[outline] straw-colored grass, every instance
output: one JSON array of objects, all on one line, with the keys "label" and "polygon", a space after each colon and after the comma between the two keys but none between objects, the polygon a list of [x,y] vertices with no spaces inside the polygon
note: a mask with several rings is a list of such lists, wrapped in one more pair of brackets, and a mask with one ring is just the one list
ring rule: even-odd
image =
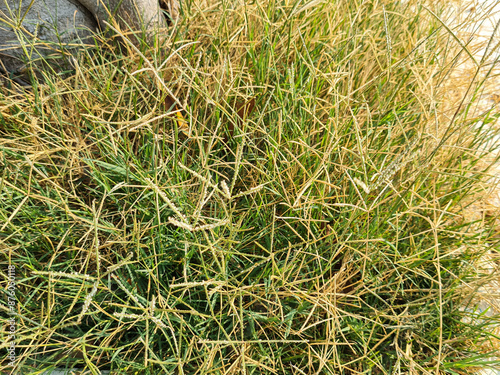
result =
[{"label": "straw-colored grass", "polygon": [[[467,55],[466,47],[447,25],[442,6],[410,1],[291,1],[209,2],[184,4],[180,22],[162,34],[166,38],[161,46],[138,49],[124,41],[102,40],[104,47],[84,49],[64,71],[37,68],[38,75],[31,75],[32,90],[21,90],[8,79],[0,90],[0,235],[2,286],[8,287],[7,265],[15,265],[15,315],[2,303],[1,321],[16,318],[16,361],[13,369],[6,358],[1,371],[29,374],[51,368],[80,368],[94,375],[107,368],[113,374],[461,374],[492,363],[496,343],[492,329],[499,319],[475,309],[474,292],[498,274],[481,266],[485,252],[496,266],[498,245],[494,214],[482,215],[479,221],[464,214],[467,205],[490,188],[488,171],[499,146],[491,141],[499,133],[490,125],[499,117],[494,107],[478,116],[468,116],[474,95],[443,113],[444,86],[458,55]],[[483,81],[470,81],[470,93],[479,91]],[[6,327],[1,347],[10,346]]]}]

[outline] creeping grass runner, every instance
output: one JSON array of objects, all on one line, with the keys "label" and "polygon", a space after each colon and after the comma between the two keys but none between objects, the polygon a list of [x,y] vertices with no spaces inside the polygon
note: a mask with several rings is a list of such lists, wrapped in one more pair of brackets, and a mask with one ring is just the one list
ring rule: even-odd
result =
[{"label": "creeping grass runner", "polygon": [[487,210],[478,220],[465,214],[467,207],[489,190],[489,171],[498,150],[495,106],[479,116],[468,115],[485,80],[472,77],[465,98],[445,113],[442,105],[447,79],[459,57],[467,55],[467,45],[448,26],[440,5],[387,1],[297,1],[209,2],[184,2],[182,21],[164,33],[166,40],[154,48],[136,48],[126,42],[101,41],[106,47],[87,49],[71,60],[69,71],[36,68],[31,90],[22,90],[6,79],[0,89],[0,234],[2,285],[2,372],[29,374],[56,368],[79,368],[90,375],[107,369],[113,374],[465,374],[495,364],[491,359],[499,348],[494,329],[499,319],[477,309],[474,292],[499,274],[481,267],[484,253],[498,266],[498,239],[495,213]]}]

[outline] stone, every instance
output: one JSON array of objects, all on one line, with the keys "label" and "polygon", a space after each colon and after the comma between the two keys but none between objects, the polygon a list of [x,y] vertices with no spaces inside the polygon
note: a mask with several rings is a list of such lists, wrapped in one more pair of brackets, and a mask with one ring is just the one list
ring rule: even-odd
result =
[{"label": "stone", "polygon": [[121,30],[126,33],[130,31],[137,32],[143,31],[150,34],[169,25],[166,16],[167,11],[174,20],[178,15],[178,4],[177,0],[78,0],[83,6],[93,14],[99,25],[102,30],[106,29],[106,23],[112,23],[111,19],[116,20]]},{"label": "stone", "polygon": [[68,45],[73,42],[81,44],[97,29],[97,23],[93,15],[84,7],[75,0],[37,0],[32,3],[28,1],[22,1],[21,5],[12,3],[19,0],[0,0],[0,58],[2,70],[12,72],[22,70],[26,59],[35,59],[43,55],[48,55],[56,49],[58,45]]},{"label": "stone", "polygon": [[129,36],[130,40],[135,44],[139,42],[142,35],[151,36],[157,30],[168,26],[167,11],[172,19],[176,19],[179,11],[177,0],[36,0],[32,2],[25,0],[0,0],[0,71],[7,72],[17,72],[23,70],[26,60],[33,60],[40,57],[45,57],[62,47],[66,48],[80,46],[87,42],[92,42],[91,35],[99,29],[104,30],[108,29],[107,24],[116,26],[124,33],[128,35],[131,31],[139,33],[137,37]]}]

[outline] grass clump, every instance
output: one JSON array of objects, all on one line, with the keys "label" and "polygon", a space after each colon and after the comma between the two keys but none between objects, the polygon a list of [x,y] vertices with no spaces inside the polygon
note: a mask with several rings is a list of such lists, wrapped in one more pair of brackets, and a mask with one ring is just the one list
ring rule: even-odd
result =
[{"label": "grass clump", "polygon": [[[42,80],[32,77],[33,90],[20,94],[3,87],[0,98],[1,208],[2,273],[8,264],[16,266],[16,372],[24,374],[55,367],[80,368],[94,374],[106,369],[115,374],[253,374],[464,373],[488,363],[494,349],[493,325],[499,320],[475,309],[474,292],[495,275],[482,268],[483,255],[498,256],[493,217],[472,218],[464,213],[472,198],[484,194],[491,157],[497,151],[494,109],[474,118],[467,114],[473,102],[461,103],[449,122],[441,110],[440,85],[452,70],[454,37],[419,2],[281,2],[261,0],[254,2],[185,3],[182,21],[166,33],[163,46],[143,51],[125,43],[84,51],[73,62],[74,72],[45,72]],[[479,92],[482,82],[471,82],[471,90]],[[10,317],[4,308],[1,320]]]}]

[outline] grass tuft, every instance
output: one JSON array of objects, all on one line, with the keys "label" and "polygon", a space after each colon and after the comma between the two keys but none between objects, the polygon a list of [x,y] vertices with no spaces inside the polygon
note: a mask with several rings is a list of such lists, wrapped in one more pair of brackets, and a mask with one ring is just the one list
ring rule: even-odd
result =
[{"label": "grass tuft", "polygon": [[[10,80],[0,90],[0,258],[3,285],[8,286],[7,265],[16,266],[16,356],[14,373],[27,374],[57,367],[82,369],[93,374],[109,369],[114,374],[330,374],[469,373],[476,368],[498,364],[498,317],[478,306],[478,291],[499,276],[496,213],[467,214],[475,201],[491,188],[490,172],[498,157],[497,107],[473,116],[471,109],[486,78],[476,74],[463,100],[450,109],[446,104],[446,81],[452,74],[460,56],[470,53],[447,24],[442,8],[415,1],[261,1],[185,3],[180,23],[165,32],[163,44],[148,48],[107,40],[103,46],[81,50],[67,70],[46,70],[31,77],[32,89],[21,90]],[[2,323],[13,317],[3,303]],[[10,346],[5,329],[1,347]],[[12,371],[7,360],[2,363],[1,371]]]}]

